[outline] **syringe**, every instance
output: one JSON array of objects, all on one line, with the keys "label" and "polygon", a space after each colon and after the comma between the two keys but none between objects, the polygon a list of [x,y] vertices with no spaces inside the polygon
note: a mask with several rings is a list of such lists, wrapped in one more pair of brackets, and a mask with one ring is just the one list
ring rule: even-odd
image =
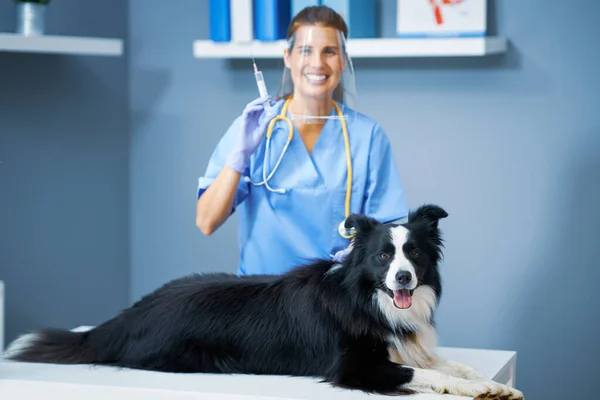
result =
[{"label": "syringe", "polygon": [[[262,72],[258,70],[255,62],[253,57],[253,63],[254,73],[256,80],[260,96],[265,98],[268,94],[266,86],[264,80]],[[266,102],[264,105],[265,109],[270,116],[271,113],[271,108],[269,102]]]}]

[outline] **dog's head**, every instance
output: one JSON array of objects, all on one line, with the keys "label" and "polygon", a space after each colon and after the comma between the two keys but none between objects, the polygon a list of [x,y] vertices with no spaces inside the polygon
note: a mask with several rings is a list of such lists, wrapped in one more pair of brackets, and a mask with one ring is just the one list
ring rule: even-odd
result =
[{"label": "dog's head", "polygon": [[416,288],[423,285],[429,285],[439,294],[440,290],[438,264],[442,256],[442,240],[438,225],[439,220],[449,215],[441,208],[434,205],[424,205],[409,213],[408,222],[401,224],[383,224],[372,218],[362,215],[352,214],[345,223],[347,229],[354,229],[355,233],[353,249],[347,260],[361,275],[361,277],[366,278],[377,288],[388,294],[397,309],[406,309],[411,307],[413,295]]}]

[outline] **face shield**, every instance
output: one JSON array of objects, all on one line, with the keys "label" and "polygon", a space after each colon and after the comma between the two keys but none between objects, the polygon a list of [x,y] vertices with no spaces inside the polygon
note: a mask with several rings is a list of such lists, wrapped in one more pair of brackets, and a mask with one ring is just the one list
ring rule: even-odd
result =
[{"label": "face shield", "polygon": [[[302,101],[294,101],[289,104],[288,111],[290,119],[300,123],[323,123],[330,119],[338,120],[342,119],[349,121],[353,114],[348,108],[356,110],[356,93],[353,66],[347,51],[346,41],[342,32],[334,28],[317,26],[301,26],[289,40],[287,50],[284,56],[285,65],[279,97],[291,97]],[[331,99],[335,102],[332,106]]]}]

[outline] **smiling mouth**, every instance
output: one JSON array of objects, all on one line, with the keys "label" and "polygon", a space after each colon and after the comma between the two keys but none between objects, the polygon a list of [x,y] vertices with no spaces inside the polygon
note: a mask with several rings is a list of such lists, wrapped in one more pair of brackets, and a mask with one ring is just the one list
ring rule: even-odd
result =
[{"label": "smiling mouth", "polygon": [[411,290],[407,289],[394,290],[392,291],[388,289],[388,293],[393,300],[394,306],[399,309],[409,309],[412,304],[412,300],[414,289]]},{"label": "smiling mouth", "polygon": [[305,73],[304,76],[309,83],[317,85],[324,84],[322,83],[326,82],[329,77],[329,75],[323,74],[319,74]]}]

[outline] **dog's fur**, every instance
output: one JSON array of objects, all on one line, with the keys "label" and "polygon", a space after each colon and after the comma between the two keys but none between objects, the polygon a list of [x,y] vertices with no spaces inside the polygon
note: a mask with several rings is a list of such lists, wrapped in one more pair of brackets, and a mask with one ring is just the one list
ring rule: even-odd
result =
[{"label": "dog's fur", "polygon": [[47,329],[21,336],[7,350],[6,357],[18,361],[72,364],[96,364],[159,371],[264,374],[319,377],[333,385],[375,393],[393,394],[422,392],[509,398],[522,398],[521,392],[491,381],[470,367],[440,358],[436,355],[436,336],[432,315],[441,295],[441,283],[438,268],[442,255],[442,241],[437,222],[448,214],[437,206],[425,205],[410,213],[406,224],[382,224],[366,216],[352,215],[345,225],[355,230],[353,248],[341,264],[330,260],[319,260],[296,268],[280,276],[238,276],[226,274],[194,275],[172,281],[146,296],[108,321],[86,332]]}]

